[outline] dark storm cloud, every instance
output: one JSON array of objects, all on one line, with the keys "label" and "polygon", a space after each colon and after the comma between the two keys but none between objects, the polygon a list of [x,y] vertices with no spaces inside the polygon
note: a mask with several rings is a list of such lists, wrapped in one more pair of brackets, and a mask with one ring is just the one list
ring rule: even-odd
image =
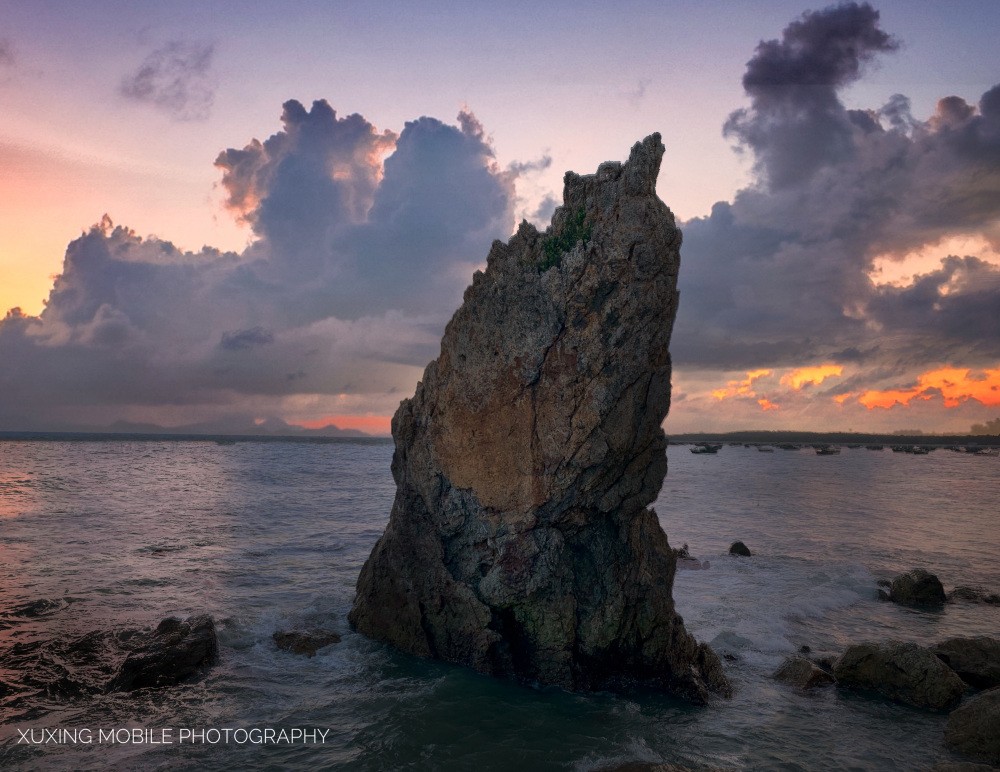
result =
[{"label": "dark storm cloud", "polygon": [[680,309],[673,347],[677,364],[726,369],[798,365],[823,360],[874,366],[890,362],[914,367],[932,362],[962,361],[970,365],[994,363],[1000,355],[1000,337],[994,309],[1000,308],[998,269],[974,255],[953,255],[937,268],[924,266],[910,287],[876,286],[870,277],[875,257],[898,258],[947,237],[983,234],[997,242],[1000,231],[1000,86],[989,90],[975,106],[954,95],[941,100],[934,115],[923,122],[912,117],[908,98],[896,94],[881,108],[847,111],[836,91],[856,79],[874,54],[894,48],[893,40],[878,27],[878,14],[868,5],[846,4],[811,13],[787,27],[781,40],[761,43],[744,79],[751,107],[733,114],[724,129],[754,155],[758,178],[729,203],[717,203],[710,216],[685,223]]},{"label": "dark storm cloud", "polygon": [[[514,182],[523,169],[500,169],[484,130],[471,112],[461,113],[458,127],[425,117],[406,124],[400,135],[378,131],[360,115],[339,118],[326,102],[315,102],[310,110],[292,100],[284,105],[282,130],[267,139],[224,151],[218,158],[229,207],[252,226],[258,238],[242,255],[207,249],[192,254],[158,238],[145,239],[106,218],[69,245],[61,273],[39,318],[12,312],[0,325],[0,386],[0,428],[29,427],[102,413],[98,409],[143,406],[160,409],[213,406],[245,415],[255,403],[307,395],[408,393],[417,369],[432,357],[446,320],[492,240],[507,237],[513,228]],[[398,401],[398,395],[387,397],[387,413]]]},{"label": "dark storm cloud", "polygon": [[150,53],[135,72],[129,74],[122,80],[120,91],[127,98],[152,105],[171,114],[176,120],[205,120],[210,113],[214,98],[215,87],[210,70],[215,47],[211,44],[182,41],[171,41]]},{"label": "dark storm cloud", "polygon": [[747,66],[742,85],[751,99],[751,107],[731,113],[723,132],[755,152],[757,170],[766,176],[773,187],[781,187],[807,179],[821,165],[850,156],[852,149],[852,122],[837,97],[837,89],[859,79],[864,65],[878,53],[893,50],[897,44],[878,26],[879,14],[868,4],[849,3],[817,12],[808,12],[785,29],[781,40],[762,41]]},{"label": "dark storm cloud", "polygon": [[219,344],[222,349],[233,351],[249,350],[270,344],[274,342],[274,334],[269,330],[259,326],[246,329],[223,332]]}]

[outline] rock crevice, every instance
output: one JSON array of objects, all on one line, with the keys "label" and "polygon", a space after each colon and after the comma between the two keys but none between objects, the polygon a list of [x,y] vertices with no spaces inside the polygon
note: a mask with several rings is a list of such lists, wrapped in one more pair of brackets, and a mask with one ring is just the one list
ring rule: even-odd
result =
[{"label": "rock crevice", "polygon": [[545,234],[524,222],[508,243],[493,242],[485,271],[476,273],[443,337],[440,356],[428,365],[413,397],[402,402],[391,424],[396,445],[392,469],[398,489],[387,527],[361,572],[350,620],[359,631],[413,653],[465,664],[483,672],[580,689],[605,688],[637,682],[653,684],[704,702],[709,691],[729,692],[716,654],[687,633],[671,599],[676,557],[650,505],[659,492],[666,469],[666,441],[661,426],[671,400],[669,342],[678,299],[676,286],[681,235],[669,210],[654,192],[664,147],[655,133],[634,146],[627,163],[603,163],[595,175],[565,175],[564,201]]}]

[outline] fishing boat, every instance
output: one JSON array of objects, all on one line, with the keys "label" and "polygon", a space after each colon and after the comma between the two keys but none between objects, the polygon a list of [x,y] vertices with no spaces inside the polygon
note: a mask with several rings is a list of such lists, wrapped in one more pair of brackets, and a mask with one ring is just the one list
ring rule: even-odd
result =
[{"label": "fishing boat", "polygon": [[698,454],[714,454],[718,453],[722,446],[721,444],[699,444],[690,449],[691,453]]}]

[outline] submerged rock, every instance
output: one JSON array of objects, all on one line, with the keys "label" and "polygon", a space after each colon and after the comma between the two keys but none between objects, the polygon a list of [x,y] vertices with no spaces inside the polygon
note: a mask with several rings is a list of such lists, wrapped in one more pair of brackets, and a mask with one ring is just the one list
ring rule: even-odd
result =
[{"label": "submerged rock", "polygon": [[874,691],[892,700],[917,707],[939,710],[947,709],[958,703],[966,687],[962,680],[929,650],[912,643],[888,642],[883,644],[862,644],[849,647],[834,665],[833,673],[839,685],[849,688]]},{"label": "submerged rock", "polygon": [[308,657],[313,657],[319,649],[341,641],[341,636],[334,631],[319,629],[312,629],[304,631],[277,631],[273,634],[272,638],[278,648],[296,654],[304,654]]},{"label": "submerged rock", "polygon": [[413,397],[402,402],[391,423],[396,446],[392,465],[397,491],[388,525],[361,572],[350,622],[361,632],[415,654],[463,664],[483,672],[578,689],[609,688],[634,681],[659,686],[704,703],[709,691],[730,691],[717,655],[686,632],[671,596],[677,558],[649,504],[657,498],[666,470],[666,442],[661,426],[670,398],[669,340],[677,304],[676,284],[681,236],[671,213],[654,193],[663,147],[656,134],[635,145],[626,164],[604,162],[593,176],[565,175],[564,201],[544,235],[525,221],[508,243],[493,242],[485,272],[477,272],[443,338],[439,358],[428,365]]},{"label": "submerged rock", "polygon": [[729,550],[730,555],[750,557],[752,554],[748,547],[741,541],[736,541],[731,546]]},{"label": "submerged rock", "polygon": [[1000,605],[1000,594],[995,593],[978,586],[957,586],[947,595],[948,601],[962,601],[976,603],[983,603],[991,605]]},{"label": "submerged rock", "polygon": [[947,745],[962,754],[976,760],[996,764],[1000,763],[1000,688],[995,688],[974,696],[950,714],[946,726],[944,740]]},{"label": "submerged rock", "polygon": [[107,687],[107,691],[129,691],[141,688],[153,688],[173,685],[198,672],[203,668],[216,662],[218,658],[218,643],[214,621],[210,616],[203,615],[181,620],[173,616],[163,620],[151,634],[140,634],[131,653],[127,657]]},{"label": "submerged rock", "polygon": [[984,689],[1000,686],[1000,640],[984,636],[968,638],[953,638],[942,642],[933,647],[933,652],[964,681],[973,687]]},{"label": "submerged rock", "polygon": [[828,685],[834,683],[835,679],[830,673],[814,664],[804,657],[794,655],[786,658],[773,675],[774,679],[805,689]]},{"label": "submerged rock", "polygon": [[923,569],[918,568],[898,576],[893,579],[890,590],[890,599],[897,604],[918,607],[935,607],[943,605],[946,601],[946,596],[941,582],[936,576]]}]

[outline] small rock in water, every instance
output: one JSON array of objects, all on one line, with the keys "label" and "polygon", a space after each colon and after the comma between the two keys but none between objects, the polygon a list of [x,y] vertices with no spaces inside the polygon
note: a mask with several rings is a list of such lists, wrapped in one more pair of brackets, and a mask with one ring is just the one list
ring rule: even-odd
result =
[{"label": "small rock in water", "polygon": [[200,615],[183,621],[175,617],[167,618],[160,623],[154,632],[133,636],[139,639],[135,648],[127,657],[107,687],[107,691],[130,691],[142,688],[153,688],[173,685],[179,682],[218,660],[218,643],[214,621],[210,616]]},{"label": "small rock in water", "polygon": [[804,644],[799,647],[799,652],[803,654],[807,654],[811,652],[811,647],[807,645]]},{"label": "small rock in water", "polygon": [[965,638],[958,637],[946,640],[933,647],[933,652],[964,681],[974,687],[981,689],[989,689],[1000,685],[1000,640],[984,636]]},{"label": "small rock in water", "polygon": [[753,555],[752,554],[748,547],[741,541],[736,541],[731,546],[729,550],[729,555],[744,556],[748,557]]},{"label": "small rock in water", "polygon": [[849,688],[874,691],[892,700],[917,707],[939,710],[947,709],[957,704],[966,688],[964,682],[930,650],[913,643],[887,642],[882,644],[867,643],[849,647],[834,665],[834,673],[839,685]]},{"label": "small rock in water", "polygon": [[815,665],[806,658],[794,655],[787,658],[775,672],[772,676],[777,680],[805,689],[828,685],[835,682],[835,678],[829,673]]},{"label": "small rock in water", "polygon": [[333,631],[320,629],[313,629],[305,631],[276,631],[272,636],[277,648],[296,654],[304,654],[308,657],[313,657],[319,649],[341,641],[341,636]]},{"label": "small rock in water", "polygon": [[990,592],[981,587],[967,586],[957,586],[949,593],[947,597],[949,601],[961,601],[977,603],[983,603],[991,605],[1000,605],[1000,594]]},{"label": "small rock in water", "polygon": [[1000,763],[1000,688],[994,688],[973,697],[951,713],[947,722],[944,738],[946,745],[964,755],[976,760],[995,764]]},{"label": "small rock in water", "polygon": [[909,572],[898,576],[893,579],[890,592],[890,599],[897,604],[915,607],[935,607],[943,605],[946,601],[946,597],[943,586],[938,577],[921,568],[917,568]]}]

